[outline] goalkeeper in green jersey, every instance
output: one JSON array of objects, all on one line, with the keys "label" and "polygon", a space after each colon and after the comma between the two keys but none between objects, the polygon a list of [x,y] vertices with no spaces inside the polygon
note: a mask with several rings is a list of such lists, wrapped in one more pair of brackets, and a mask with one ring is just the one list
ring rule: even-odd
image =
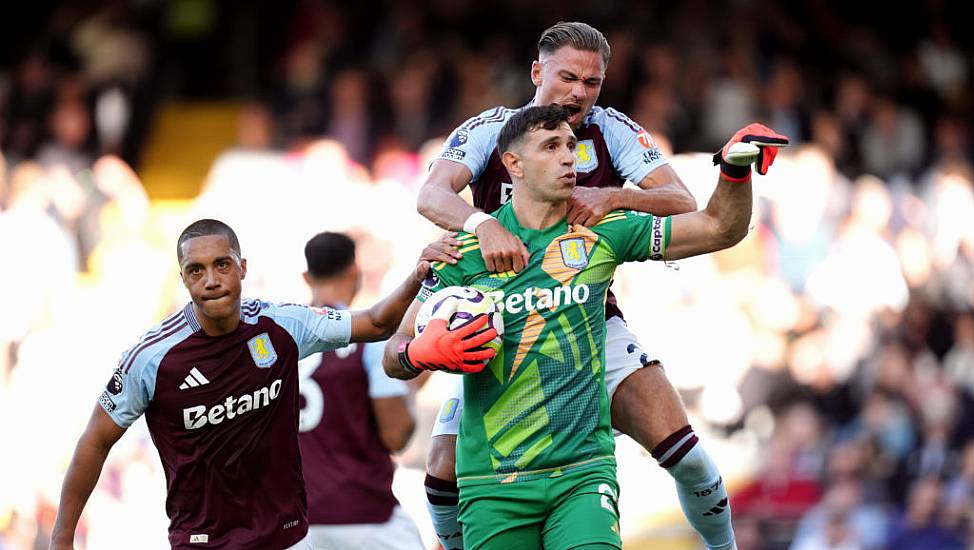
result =
[{"label": "goalkeeper in green jersey", "polygon": [[[524,242],[531,258],[522,272],[491,273],[485,265],[474,235],[460,234],[462,258],[457,264],[436,263],[396,334],[387,344],[383,363],[388,375],[408,380],[428,368],[464,374],[464,405],[457,448],[457,477],[460,490],[460,516],[466,548],[530,549],[620,548],[614,449],[604,377],[605,295],[617,265],[628,261],[673,260],[731,247],[746,235],[752,207],[750,164],[764,174],[787,139],[756,123],[738,132],[714,158],[721,168],[719,183],[705,210],[668,217],[615,210],[590,227],[567,224],[568,201],[575,186],[575,137],[568,123],[568,111],[558,106],[528,107],[510,118],[497,137],[498,152],[513,181],[513,199],[494,213],[500,224]],[[502,312],[506,329],[500,352],[471,350],[471,344],[488,341],[494,334],[474,332],[486,323],[484,315],[451,332],[443,323],[431,324],[414,340],[413,323],[421,301],[432,292],[449,285],[472,286],[490,295]]]}]

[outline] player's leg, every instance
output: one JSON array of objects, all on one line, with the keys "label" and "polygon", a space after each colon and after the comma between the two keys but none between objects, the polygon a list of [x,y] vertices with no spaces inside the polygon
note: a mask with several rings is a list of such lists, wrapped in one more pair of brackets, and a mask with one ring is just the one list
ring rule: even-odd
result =
[{"label": "player's leg", "polygon": [[503,530],[481,541],[477,534],[471,534],[470,540],[478,541],[467,546],[471,550],[529,550],[547,548],[542,546],[541,529],[539,524],[503,528]]},{"label": "player's leg", "polygon": [[691,429],[681,398],[666,377],[662,366],[645,355],[624,323],[617,317],[607,322],[606,353],[606,380],[611,400],[612,425],[641,444],[674,479],[683,511],[688,521],[703,539],[708,548],[718,550],[735,548],[728,496],[719,472]]},{"label": "player's leg", "polygon": [[566,550],[580,548],[597,548],[618,549],[622,548],[619,524],[618,502],[618,485],[615,478],[615,465],[570,472],[560,477],[547,479],[550,508],[542,533],[544,550]]},{"label": "player's leg", "polygon": [[542,550],[542,528],[547,511],[545,499],[545,480],[531,480],[501,485],[494,483],[464,487],[461,494],[459,509],[459,519],[463,527],[464,542],[468,550]]},{"label": "player's leg", "polygon": [[455,464],[456,456],[456,441],[462,409],[462,380],[457,376],[458,382],[452,395],[443,402],[437,416],[432,433],[431,445],[427,457],[427,474],[425,480],[427,504],[436,534],[445,550],[460,550],[464,548],[462,531],[458,519],[458,490],[456,480]]},{"label": "player's leg", "polygon": [[381,538],[390,550],[401,549],[409,549],[422,550],[424,547],[418,528],[410,515],[397,505],[394,509],[392,515],[388,521],[381,526],[382,535]]}]

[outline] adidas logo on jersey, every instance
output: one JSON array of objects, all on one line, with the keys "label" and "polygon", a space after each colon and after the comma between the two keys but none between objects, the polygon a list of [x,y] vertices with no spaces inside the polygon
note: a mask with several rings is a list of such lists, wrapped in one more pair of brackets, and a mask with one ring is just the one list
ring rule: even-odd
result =
[{"label": "adidas logo on jersey", "polygon": [[589,286],[583,283],[575,286],[565,285],[553,289],[545,288],[529,287],[520,293],[505,295],[504,290],[495,290],[487,293],[493,300],[499,311],[511,313],[530,312],[539,310],[557,308],[563,305],[580,304],[588,301],[590,294]]},{"label": "adidas logo on jersey", "polygon": [[201,428],[207,424],[216,425],[220,424],[226,420],[231,420],[237,416],[269,405],[281,393],[282,379],[277,379],[270,386],[261,388],[250,394],[246,394],[238,397],[230,396],[221,404],[214,405],[208,409],[204,404],[183,409],[184,423],[186,430],[193,430]]},{"label": "adidas logo on jersey", "polygon": [[185,378],[183,383],[179,387],[180,390],[184,390],[193,387],[197,387],[211,383],[198,369],[197,367],[193,367],[190,372]]}]

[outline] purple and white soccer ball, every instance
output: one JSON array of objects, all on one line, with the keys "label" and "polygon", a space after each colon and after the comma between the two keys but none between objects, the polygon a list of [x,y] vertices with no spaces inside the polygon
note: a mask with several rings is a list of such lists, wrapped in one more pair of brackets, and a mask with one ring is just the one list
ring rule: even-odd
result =
[{"label": "purple and white soccer ball", "polygon": [[415,325],[415,332],[417,336],[422,333],[431,319],[435,318],[446,319],[449,329],[453,330],[468,323],[476,316],[482,314],[488,314],[488,322],[484,330],[488,327],[494,328],[499,335],[483,347],[500,351],[504,329],[502,314],[497,309],[492,298],[486,294],[472,287],[458,286],[449,286],[434,293],[427,299],[417,314]]}]

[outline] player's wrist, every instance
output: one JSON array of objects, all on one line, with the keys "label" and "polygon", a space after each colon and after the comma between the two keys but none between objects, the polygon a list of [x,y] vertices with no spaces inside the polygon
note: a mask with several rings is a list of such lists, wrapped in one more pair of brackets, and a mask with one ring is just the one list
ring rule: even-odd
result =
[{"label": "player's wrist", "polygon": [[398,352],[398,360],[401,367],[408,373],[414,376],[418,376],[422,371],[414,366],[412,364],[408,356],[408,352],[409,342],[404,342],[400,344]]},{"label": "player's wrist", "polygon": [[731,181],[738,182],[742,182],[749,179],[752,171],[750,163],[740,165],[732,164],[725,159],[723,153],[723,149],[714,154],[713,158],[714,164],[719,164],[721,176]]},{"label": "player's wrist", "polygon": [[610,211],[625,209],[631,209],[630,204],[632,203],[629,199],[632,190],[623,188],[606,188],[608,195],[608,199]]},{"label": "player's wrist", "polygon": [[496,220],[497,219],[485,212],[480,211],[476,211],[469,216],[465,221],[463,225],[463,230],[468,233],[475,234],[477,229],[485,222],[492,220]]},{"label": "player's wrist", "polygon": [[752,169],[750,164],[742,166],[731,164],[724,160],[721,160],[720,165],[720,171],[724,178],[736,182],[743,182],[751,178]]}]

